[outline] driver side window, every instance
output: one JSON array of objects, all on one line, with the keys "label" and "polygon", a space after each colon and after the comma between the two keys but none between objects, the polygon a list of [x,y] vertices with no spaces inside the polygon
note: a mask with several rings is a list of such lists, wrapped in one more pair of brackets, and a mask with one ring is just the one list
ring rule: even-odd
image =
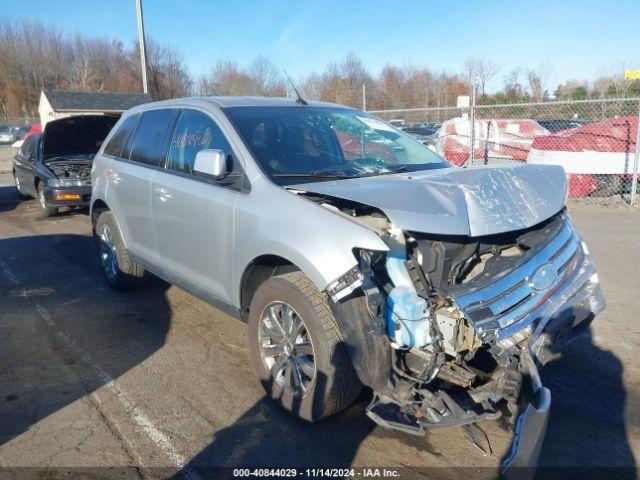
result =
[{"label": "driver side window", "polygon": [[199,175],[193,169],[197,152],[204,149],[217,149],[222,151],[228,159],[231,154],[231,148],[226,138],[220,129],[209,116],[201,112],[193,110],[183,110],[180,114],[170,143],[167,161],[167,169],[194,175]]}]

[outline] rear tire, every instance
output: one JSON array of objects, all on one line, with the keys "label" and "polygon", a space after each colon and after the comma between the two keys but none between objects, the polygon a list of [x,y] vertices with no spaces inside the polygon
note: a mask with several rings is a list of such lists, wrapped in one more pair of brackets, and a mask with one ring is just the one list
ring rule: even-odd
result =
[{"label": "rear tire", "polygon": [[142,283],[145,271],[143,267],[137,263],[131,260],[125,248],[120,231],[114,216],[111,211],[104,211],[100,215],[96,223],[94,238],[96,245],[98,255],[98,259],[103,273],[108,283],[113,289],[121,291],[137,288]]},{"label": "rear tire", "polygon": [[45,195],[44,190],[44,184],[40,181],[37,186],[38,198],[41,209],[41,216],[46,218],[54,216],[58,214],[58,208],[53,206],[48,205]]},{"label": "rear tire", "polygon": [[296,271],[272,277],[260,285],[252,298],[249,314],[249,334],[251,354],[255,369],[267,394],[289,412],[307,421],[313,422],[344,409],[352,403],[361,391],[362,386],[352,365],[345,347],[342,343],[342,337],[326,298],[303,273]]}]

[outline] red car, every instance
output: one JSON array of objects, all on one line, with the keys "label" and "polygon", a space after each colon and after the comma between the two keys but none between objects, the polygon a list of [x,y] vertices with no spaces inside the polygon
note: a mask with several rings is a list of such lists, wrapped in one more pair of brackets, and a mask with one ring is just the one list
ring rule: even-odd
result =
[{"label": "red car", "polygon": [[573,197],[585,197],[599,192],[618,193],[623,187],[624,182],[632,177],[633,157],[638,126],[638,117],[622,117],[589,124],[573,129],[558,132],[550,135],[538,137],[534,140],[526,163],[562,165],[568,175],[569,195]]},{"label": "red car", "polygon": [[[476,119],[474,137],[474,159],[485,159],[489,162],[525,162],[534,138],[541,135],[549,135],[548,131],[534,120],[528,119]],[[444,122],[439,132],[435,150],[448,161],[457,166],[462,166],[470,157],[470,120],[466,118],[455,118]]]}]

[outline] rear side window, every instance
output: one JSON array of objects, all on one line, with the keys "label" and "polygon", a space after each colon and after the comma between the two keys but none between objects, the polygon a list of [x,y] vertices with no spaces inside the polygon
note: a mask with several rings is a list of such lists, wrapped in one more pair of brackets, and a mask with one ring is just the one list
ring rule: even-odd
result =
[{"label": "rear side window", "polygon": [[129,160],[156,166],[160,165],[162,152],[163,152],[164,140],[171,125],[174,114],[173,110],[164,109],[166,110],[154,110],[143,113],[140,121],[131,141]]},{"label": "rear side window", "polygon": [[169,148],[167,165],[167,169],[195,175],[199,173],[192,171],[197,152],[203,149],[220,149],[229,157],[231,153],[231,148],[225,136],[215,122],[207,114],[192,110],[185,110],[181,112],[173,134]]},{"label": "rear side window", "polygon": [[110,156],[117,157],[121,156],[122,149],[132,130],[139,115],[130,115],[119,125],[117,130],[106,145],[103,153]]}]

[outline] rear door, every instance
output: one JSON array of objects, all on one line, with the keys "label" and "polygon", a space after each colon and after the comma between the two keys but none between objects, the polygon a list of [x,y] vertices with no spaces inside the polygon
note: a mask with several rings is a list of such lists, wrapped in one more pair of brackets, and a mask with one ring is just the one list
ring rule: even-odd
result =
[{"label": "rear door", "polygon": [[175,110],[170,109],[149,110],[141,114],[133,131],[119,156],[106,173],[108,177],[106,192],[107,202],[116,215],[127,249],[144,260],[152,262],[157,258],[157,247],[153,225],[151,205],[151,181],[160,166],[166,140],[175,115]]},{"label": "rear door", "polygon": [[[168,148],[165,171],[157,171],[152,183],[152,201],[156,235],[161,265],[177,283],[192,291],[224,301],[230,301],[230,292],[224,287],[230,283],[233,248],[233,208],[240,192],[242,172],[234,158],[230,144],[214,120],[207,114],[198,110],[185,109],[180,112]],[[213,180],[193,170],[196,153],[203,149],[220,149],[226,154],[232,172],[224,180]]]}]

